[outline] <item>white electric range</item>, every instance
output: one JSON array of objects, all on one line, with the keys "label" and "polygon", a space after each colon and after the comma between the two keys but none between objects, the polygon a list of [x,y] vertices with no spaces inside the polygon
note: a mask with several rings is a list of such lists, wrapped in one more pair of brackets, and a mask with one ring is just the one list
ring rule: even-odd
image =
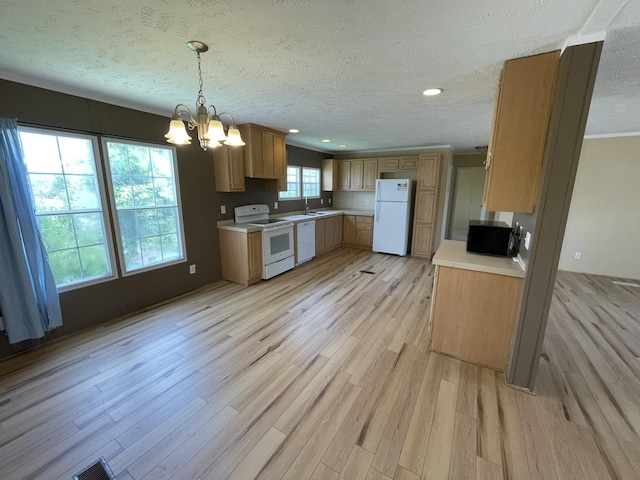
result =
[{"label": "white electric range", "polygon": [[266,280],[294,268],[294,245],[293,222],[285,219],[269,219],[269,205],[259,204],[236,207],[234,211],[235,223],[243,223],[262,227],[262,254],[263,260],[262,279]]}]

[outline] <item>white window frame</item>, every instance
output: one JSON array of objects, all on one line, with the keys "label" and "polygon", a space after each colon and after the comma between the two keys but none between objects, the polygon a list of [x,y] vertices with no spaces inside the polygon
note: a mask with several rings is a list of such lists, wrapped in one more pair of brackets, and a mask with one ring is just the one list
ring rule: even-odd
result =
[{"label": "white window frame", "polygon": [[[280,201],[296,200],[300,200],[302,197],[302,167],[295,165],[287,165],[287,186],[289,185],[288,178],[289,172],[288,174],[288,169],[297,169],[298,187],[298,192],[297,196],[287,196],[283,197],[282,194],[286,192],[279,192],[278,197]],[[288,194],[288,189],[287,192]]]},{"label": "white window frame", "polygon": [[[130,140],[112,137],[102,137],[102,143],[109,195],[112,208],[111,210],[121,272],[122,277],[130,276],[178,264],[187,262],[186,247],[179,178],[176,148],[162,144],[158,144],[147,142]],[[146,266],[128,271],[126,265],[125,256],[118,213],[113,185],[111,167],[108,151],[108,142],[152,148],[160,148],[172,151],[174,185],[176,190],[176,202],[178,222],[180,231],[179,237],[181,244],[181,257],[169,261]]]},{"label": "white window frame", "polygon": [[[57,286],[57,291],[61,293],[102,283],[118,278],[118,270],[115,260],[116,256],[114,248],[111,225],[109,221],[109,210],[106,199],[107,199],[106,185],[103,173],[103,165],[102,158],[100,154],[98,136],[66,132],[52,129],[28,127],[18,125],[18,131],[22,132],[68,138],[76,138],[90,141],[92,146],[93,152],[94,165],[100,200],[101,213],[103,224],[103,235],[108,256],[107,261],[110,269],[110,273],[106,275],[64,284]],[[78,210],[68,210],[68,211],[45,213],[47,214],[38,214],[34,212],[36,216],[58,215],[82,213],[88,213]],[[27,170],[27,174],[31,173]],[[34,203],[35,209],[35,198]]]},{"label": "white window frame", "polygon": [[313,167],[302,167],[301,174],[301,193],[304,197],[304,185],[305,187],[304,174],[305,170],[311,170],[317,172],[318,176],[318,195],[306,196],[306,198],[315,199],[321,198],[322,188],[322,183],[321,169]]}]

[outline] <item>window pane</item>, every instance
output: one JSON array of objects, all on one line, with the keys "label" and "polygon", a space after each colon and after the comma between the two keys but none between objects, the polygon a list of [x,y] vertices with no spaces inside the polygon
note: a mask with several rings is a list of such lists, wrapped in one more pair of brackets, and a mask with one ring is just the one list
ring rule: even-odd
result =
[{"label": "window pane", "polygon": [[122,211],[118,213],[120,229],[121,236],[123,240],[129,240],[138,238],[137,217],[135,209],[128,211]]},{"label": "window pane", "polygon": [[139,241],[136,239],[134,240],[128,240],[123,242],[123,252],[125,260],[127,267],[127,269],[132,270],[143,266],[142,261],[142,255],[140,249]]},{"label": "window pane", "polygon": [[77,214],[73,216],[73,222],[75,229],[78,246],[104,245],[104,233],[100,214]]},{"label": "window pane", "polygon": [[95,141],[90,137],[62,135],[51,133],[40,133],[21,129],[20,133],[40,231],[49,259],[57,286],[83,282],[84,280],[111,276],[113,272],[108,241],[105,231],[105,218],[98,180],[99,162],[94,152]]},{"label": "window pane", "polygon": [[148,265],[153,264],[160,263],[163,261],[160,237],[150,237],[141,239],[141,245],[143,261],[144,265]]},{"label": "window pane", "polygon": [[69,194],[70,209],[75,210],[80,210],[99,209],[99,200],[98,189],[93,176],[81,175],[66,175],[67,187]]},{"label": "window pane", "polygon": [[114,175],[112,177],[112,181],[115,203],[117,208],[128,207],[134,206],[133,197],[133,191],[131,185],[129,176]]},{"label": "window pane", "polygon": [[20,135],[24,153],[24,159],[27,166],[27,170],[31,173],[62,173],[62,165],[60,160],[58,146],[56,136],[37,133],[25,132],[21,131]]},{"label": "window pane", "polygon": [[303,168],[303,192],[304,196],[311,197],[320,197],[320,169],[314,168]]},{"label": "window pane", "polygon": [[154,195],[154,185],[151,177],[132,176],[131,181],[133,192],[133,196],[134,206],[155,206]]},{"label": "window pane", "polygon": [[106,249],[104,245],[92,246],[79,248],[79,251],[82,267],[83,278],[92,278],[104,276],[105,274],[109,273],[109,269],[107,261]]},{"label": "window pane", "polygon": [[294,166],[287,166],[287,192],[279,192],[279,199],[291,199],[300,198],[300,167]]},{"label": "window pane", "polygon": [[65,210],[69,210],[65,181],[63,175],[31,174],[29,175],[36,212],[43,212]]},{"label": "window pane", "polygon": [[115,185],[115,178],[121,175],[127,177],[130,175],[128,155],[126,145],[121,144],[109,143],[109,160],[111,172],[114,178],[114,187]]},{"label": "window pane", "polygon": [[76,243],[71,215],[48,215],[37,217],[40,230],[46,250],[49,252],[55,250],[74,248]]},{"label": "window pane", "polygon": [[[183,251],[180,214],[178,204],[179,193],[177,187],[174,149],[140,144],[118,143],[109,141],[105,143],[109,161],[114,157],[121,167],[117,171],[111,168],[113,190],[123,254],[123,261],[127,272],[131,272],[147,266],[182,259],[184,255]],[[123,157],[128,159],[129,173],[126,175]]]},{"label": "window pane", "polygon": [[92,142],[86,139],[58,137],[58,141],[63,168],[65,174],[86,174],[91,176],[95,175]]},{"label": "window pane", "polygon": [[72,283],[83,279],[78,252],[76,248],[72,249],[59,251],[49,253],[49,259],[55,280],[57,285]]}]

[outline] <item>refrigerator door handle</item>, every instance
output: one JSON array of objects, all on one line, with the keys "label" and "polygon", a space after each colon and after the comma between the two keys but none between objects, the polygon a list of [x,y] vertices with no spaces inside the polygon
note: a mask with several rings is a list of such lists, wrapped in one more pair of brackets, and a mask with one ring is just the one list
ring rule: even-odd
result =
[{"label": "refrigerator door handle", "polygon": [[380,192],[381,188],[379,180],[376,180],[376,189],[375,193],[376,197],[374,205],[374,219],[376,222],[379,221],[379,214]]}]

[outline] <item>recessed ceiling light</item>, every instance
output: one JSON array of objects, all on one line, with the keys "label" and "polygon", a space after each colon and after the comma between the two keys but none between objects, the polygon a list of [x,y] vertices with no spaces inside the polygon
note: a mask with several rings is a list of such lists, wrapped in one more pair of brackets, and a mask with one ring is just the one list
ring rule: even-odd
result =
[{"label": "recessed ceiling light", "polygon": [[441,88],[430,88],[423,91],[423,95],[428,96],[433,96],[438,95],[443,92],[443,89]]},{"label": "recessed ceiling light", "polygon": [[345,148],[348,146],[345,144],[340,144],[339,147],[341,148]]},{"label": "recessed ceiling light", "polygon": [[323,139],[322,142],[325,143],[329,143],[330,141],[330,139]]},{"label": "recessed ceiling light", "polygon": [[297,129],[289,129],[289,133],[299,133],[299,130]]}]

